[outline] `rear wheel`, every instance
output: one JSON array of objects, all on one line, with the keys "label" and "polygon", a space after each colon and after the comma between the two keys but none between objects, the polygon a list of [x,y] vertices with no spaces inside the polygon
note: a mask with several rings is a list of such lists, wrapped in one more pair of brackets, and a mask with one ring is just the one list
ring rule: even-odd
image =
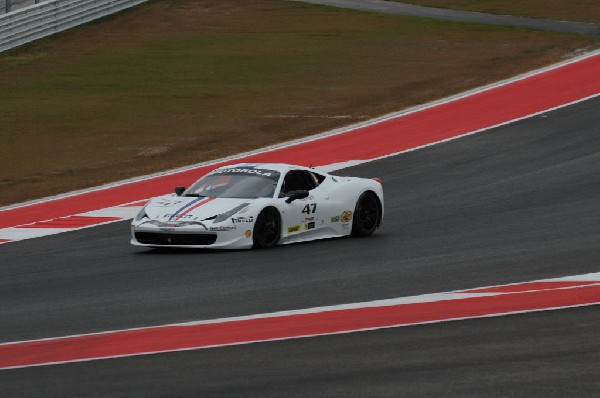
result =
[{"label": "rear wheel", "polygon": [[376,230],[380,216],[380,210],[378,198],[373,192],[364,192],[359,198],[356,204],[352,227],[352,236],[369,236]]},{"label": "rear wheel", "polygon": [[276,245],[280,237],[281,225],[281,221],[279,213],[275,208],[270,207],[262,210],[258,216],[254,226],[253,235],[253,248],[268,248]]}]

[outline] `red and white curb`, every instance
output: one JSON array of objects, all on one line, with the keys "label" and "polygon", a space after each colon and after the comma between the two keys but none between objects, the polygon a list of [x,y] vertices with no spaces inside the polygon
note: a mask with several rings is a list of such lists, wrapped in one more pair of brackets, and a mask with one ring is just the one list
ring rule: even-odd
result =
[{"label": "red and white curb", "polygon": [[118,221],[131,219],[143,208],[143,203],[140,205],[125,205],[107,208],[74,215],[39,221],[7,228],[0,229],[0,244],[40,237],[102,225]]},{"label": "red and white curb", "polygon": [[600,95],[600,50],[590,54],[501,82],[416,108],[304,139],[220,160],[87,190],[0,209],[0,244],[59,233],[132,218],[140,208],[123,204],[138,202],[170,192],[174,186],[186,186],[216,167],[241,162],[253,163],[276,162],[322,167],[329,171],[395,155],[484,131],[499,126],[586,100]]},{"label": "red and white curb", "polygon": [[87,361],[191,350],[355,332],[468,319],[524,313],[600,304],[600,272],[583,275],[521,283],[358,303],[202,321],[69,336],[0,344],[0,369],[9,369]]}]

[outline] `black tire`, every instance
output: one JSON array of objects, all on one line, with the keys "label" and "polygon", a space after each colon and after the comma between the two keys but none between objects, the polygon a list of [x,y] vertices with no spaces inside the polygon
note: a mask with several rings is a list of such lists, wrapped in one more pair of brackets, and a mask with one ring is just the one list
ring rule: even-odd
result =
[{"label": "black tire", "polygon": [[352,226],[352,236],[370,236],[377,228],[381,214],[378,197],[372,192],[369,191],[362,194],[359,198],[356,204],[355,209]]},{"label": "black tire", "polygon": [[253,247],[261,249],[264,248],[269,248],[275,246],[279,240],[281,232],[281,219],[278,211],[274,207],[269,207],[262,210],[258,216],[253,229]]}]

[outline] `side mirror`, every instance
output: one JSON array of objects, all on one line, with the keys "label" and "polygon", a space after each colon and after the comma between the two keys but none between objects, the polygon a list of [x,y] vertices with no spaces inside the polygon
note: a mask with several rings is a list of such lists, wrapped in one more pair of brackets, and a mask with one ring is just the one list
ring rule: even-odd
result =
[{"label": "side mirror", "polygon": [[284,201],[288,204],[295,200],[305,198],[309,196],[309,192],[305,190],[296,190],[298,191],[294,191],[290,192],[288,198]]},{"label": "side mirror", "polygon": [[180,186],[176,187],[175,188],[175,192],[177,196],[181,196],[185,190],[187,188]]}]

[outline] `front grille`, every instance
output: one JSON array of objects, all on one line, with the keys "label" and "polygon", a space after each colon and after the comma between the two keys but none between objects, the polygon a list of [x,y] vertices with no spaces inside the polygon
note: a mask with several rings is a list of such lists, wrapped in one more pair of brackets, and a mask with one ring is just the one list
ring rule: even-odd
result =
[{"label": "front grille", "polygon": [[135,232],[135,238],[139,243],[144,244],[165,246],[178,245],[210,245],[216,242],[217,236],[216,234],[179,234],[165,233],[143,232]]}]

